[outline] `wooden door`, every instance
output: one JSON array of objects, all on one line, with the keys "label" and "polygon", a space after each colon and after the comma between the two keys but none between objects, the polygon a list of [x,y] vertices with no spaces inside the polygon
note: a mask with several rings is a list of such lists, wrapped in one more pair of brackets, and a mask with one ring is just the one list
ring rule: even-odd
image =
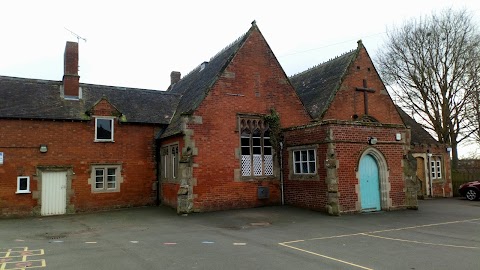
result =
[{"label": "wooden door", "polygon": [[365,155],[360,162],[360,187],[361,203],[362,211],[377,211],[381,209],[380,194],[379,174],[379,170],[378,165],[375,159],[370,155]]},{"label": "wooden door", "polygon": [[67,174],[64,170],[60,172],[43,172],[42,175],[41,207],[41,215],[60,215],[66,213],[66,192]]}]

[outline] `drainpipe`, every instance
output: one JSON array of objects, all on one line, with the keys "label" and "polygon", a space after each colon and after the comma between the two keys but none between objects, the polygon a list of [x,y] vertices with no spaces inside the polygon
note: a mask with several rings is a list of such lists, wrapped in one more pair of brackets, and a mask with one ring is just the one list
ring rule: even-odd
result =
[{"label": "drainpipe", "polygon": [[161,176],[160,170],[161,166],[160,165],[161,158],[160,157],[160,140],[157,139],[155,144],[155,156],[156,176],[156,206],[159,206],[160,204],[160,190],[161,186],[160,181],[160,174]]},{"label": "drainpipe", "polygon": [[285,203],[284,200],[284,189],[283,168],[283,142],[280,142],[280,172],[281,190],[281,201],[282,207]]}]

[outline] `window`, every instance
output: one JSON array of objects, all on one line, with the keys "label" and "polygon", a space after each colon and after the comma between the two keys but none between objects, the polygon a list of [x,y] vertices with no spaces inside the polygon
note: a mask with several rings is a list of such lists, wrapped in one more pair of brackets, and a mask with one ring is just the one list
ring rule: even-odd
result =
[{"label": "window", "polygon": [[313,149],[309,149],[307,150],[297,150],[293,151],[294,173],[295,174],[315,174],[316,172],[316,151]]},{"label": "window", "polygon": [[30,177],[28,176],[20,176],[18,177],[17,178],[17,189],[16,193],[18,194],[23,193],[30,193]]},{"label": "window", "polygon": [[161,167],[162,168],[162,172],[161,174],[163,179],[168,180],[174,180],[178,179],[179,173],[178,174],[179,156],[179,148],[177,144],[173,145],[166,146],[161,148],[161,162],[163,163]]},{"label": "window", "polygon": [[178,175],[178,145],[176,145],[170,147],[171,154],[172,178],[175,179],[176,179]]},{"label": "window", "polygon": [[430,158],[430,162],[431,178],[434,179],[440,179],[442,178],[441,165],[441,157],[439,156],[433,156]]},{"label": "window", "polygon": [[240,122],[241,136],[240,140],[241,148],[241,168],[242,176],[246,177],[251,176],[257,177],[258,176],[273,176],[273,150],[270,139],[270,130],[267,124],[260,119],[241,119]]},{"label": "window", "polygon": [[92,173],[90,181],[89,181],[92,185],[92,192],[119,192],[120,188],[119,186],[123,179],[121,176],[121,165],[96,165],[92,167]]},{"label": "window", "polygon": [[114,140],[114,118],[95,118],[95,141],[100,142],[105,141],[110,142]]}]

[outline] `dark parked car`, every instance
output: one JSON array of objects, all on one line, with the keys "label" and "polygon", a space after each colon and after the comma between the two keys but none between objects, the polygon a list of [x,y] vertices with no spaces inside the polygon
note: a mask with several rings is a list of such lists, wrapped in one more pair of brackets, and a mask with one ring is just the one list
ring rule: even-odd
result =
[{"label": "dark parked car", "polygon": [[471,201],[478,199],[480,195],[480,181],[472,181],[474,182],[470,182],[462,184],[459,188],[459,192],[461,196],[465,196],[466,198],[467,199]]}]

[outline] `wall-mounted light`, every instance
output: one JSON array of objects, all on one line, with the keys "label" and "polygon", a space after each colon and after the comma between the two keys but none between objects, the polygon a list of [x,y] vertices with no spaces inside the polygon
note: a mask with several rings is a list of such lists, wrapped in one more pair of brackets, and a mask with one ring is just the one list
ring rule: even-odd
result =
[{"label": "wall-mounted light", "polygon": [[377,144],[377,140],[378,141],[376,137],[368,137],[368,144],[373,145]]},{"label": "wall-mounted light", "polygon": [[446,150],[449,154],[452,150],[452,147],[447,147]]},{"label": "wall-mounted light", "polygon": [[47,145],[43,144],[41,145],[40,146],[39,151],[42,153],[46,153],[48,150]]}]

